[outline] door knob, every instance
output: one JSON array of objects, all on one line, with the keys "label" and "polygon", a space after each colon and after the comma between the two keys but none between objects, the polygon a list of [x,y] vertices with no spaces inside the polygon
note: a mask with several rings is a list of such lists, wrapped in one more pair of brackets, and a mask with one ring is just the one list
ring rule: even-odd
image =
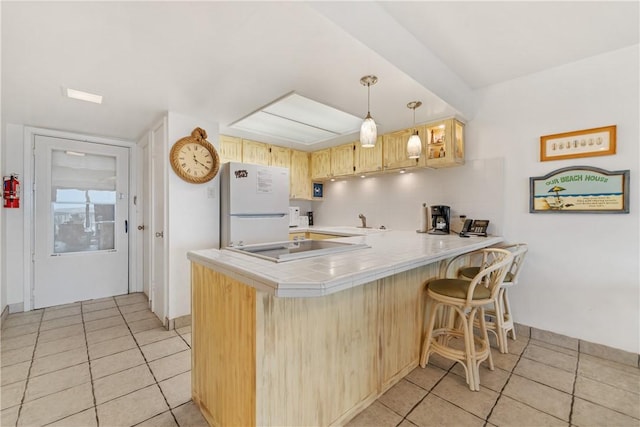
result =
[{"label": "door knob", "polygon": [[156,232],[155,235],[155,237],[159,237],[162,238],[163,236],[163,232]]},{"label": "door knob", "polygon": [[145,226],[144,225],[140,225],[136,228],[139,230],[144,230],[145,228]]}]

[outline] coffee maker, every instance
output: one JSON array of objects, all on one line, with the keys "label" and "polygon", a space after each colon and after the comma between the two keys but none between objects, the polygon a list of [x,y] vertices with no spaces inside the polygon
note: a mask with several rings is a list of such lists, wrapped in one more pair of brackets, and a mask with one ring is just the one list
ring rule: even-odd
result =
[{"label": "coffee maker", "polygon": [[442,205],[435,205],[430,207],[431,225],[431,229],[427,232],[430,234],[447,235],[450,231],[450,207]]}]

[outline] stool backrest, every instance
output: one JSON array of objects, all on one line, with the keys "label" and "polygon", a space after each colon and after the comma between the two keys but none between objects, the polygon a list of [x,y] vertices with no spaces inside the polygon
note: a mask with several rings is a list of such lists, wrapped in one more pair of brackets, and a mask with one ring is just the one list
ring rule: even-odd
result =
[{"label": "stool backrest", "polygon": [[524,260],[528,250],[528,247],[526,243],[519,243],[503,247],[511,252],[514,258],[512,263],[508,270],[509,275],[511,278],[510,283],[515,284],[517,283]]},{"label": "stool backrest", "polygon": [[471,282],[467,294],[467,304],[472,303],[474,292],[476,286],[486,286],[490,291],[490,296],[487,301],[494,300],[505,277],[510,267],[513,262],[514,256],[509,250],[496,248],[487,248],[481,250],[483,257],[481,269]]}]

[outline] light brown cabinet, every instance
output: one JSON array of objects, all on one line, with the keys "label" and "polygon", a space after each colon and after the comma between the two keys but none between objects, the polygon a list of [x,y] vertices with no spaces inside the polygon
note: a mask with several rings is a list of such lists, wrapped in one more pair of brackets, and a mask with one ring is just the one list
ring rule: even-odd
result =
[{"label": "light brown cabinet", "polygon": [[353,143],[349,143],[334,147],[331,147],[330,151],[331,173],[332,177],[346,176],[354,174],[354,152],[355,148]]},{"label": "light brown cabinet", "polygon": [[419,167],[440,168],[456,166],[464,164],[465,146],[464,123],[454,118],[450,118],[417,126],[422,145],[422,153],[419,159],[409,159],[406,150],[407,141],[416,128],[410,128],[378,136],[376,146],[371,148],[362,148],[358,141],[309,153],[269,144],[224,135],[220,135],[220,147],[219,151],[221,162],[236,161],[256,164],[277,166],[290,168],[290,198],[295,199],[313,200],[313,181],[325,181],[334,177],[345,177],[363,174],[372,174],[407,168]]},{"label": "light brown cabinet", "polygon": [[[414,132],[414,128],[398,131],[383,135],[383,166],[385,170],[389,170],[414,167],[419,165],[419,159],[409,159],[407,153],[407,143],[410,137]],[[424,143],[424,135],[421,134],[419,129],[419,136]]]},{"label": "light brown cabinet", "polygon": [[242,154],[243,162],[246,163],[262,165],[268,166],[270,164],[270,160],[269,145],[264,143],[259,142],[245,139],[242,139]]},{"label": "light brown cabinet", "polygon": [[284,167],[289,168],[291,163],[291,149],[274,145],[269,145],[270,159],[270,166]]},{"label": "light brown cabinet", "polygon": [[325,149],[317,151],[311,153],[311,176],[312,180],[323,180],[331,177],[331,149]]},{"label": "light brown cabinet", "polygon": [[291,150],[290,167],[290,199],[312,199],[312,184],[310,176],[310,155],[309,153],[296,150]]},{"label": "light brown cabinet", "polygon": [[223,135],[219,135],[219,155],[221,163],[232,162],[243,162],[242,151],[242,140],[239,138]]},{"label": "light brown cabinet", "polygon": [[426,153],[421,159],[422,165],[434,168],[438,168],[456,166],[464,164],[464,124],[456,119],[453,118],[431,123],[424,126]]},{"label": "light brown cabinet", "polygon": [[354,160],[355,173],[357,174],[379,172],[383,170],[383,136],[378,136],[376,144],[374,147],[366,148],[362,148],[359,141],[355,143]]}]

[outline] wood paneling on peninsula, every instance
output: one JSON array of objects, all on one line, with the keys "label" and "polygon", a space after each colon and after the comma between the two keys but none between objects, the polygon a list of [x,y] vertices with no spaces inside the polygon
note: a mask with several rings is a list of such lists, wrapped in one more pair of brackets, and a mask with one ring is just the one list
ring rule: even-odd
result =
[{"label": "wood paneling on peninsula", "polygon": [[437,263],[424,266],[322,297],[306,298],[282,298],[249,286],[237,280],[193,262],[192,269],[193,315],[192,386],[193,398],[211,425],[276,426],[339,425],[347,422],[418,365],[424,314],[423,282],[437,275]]}]

